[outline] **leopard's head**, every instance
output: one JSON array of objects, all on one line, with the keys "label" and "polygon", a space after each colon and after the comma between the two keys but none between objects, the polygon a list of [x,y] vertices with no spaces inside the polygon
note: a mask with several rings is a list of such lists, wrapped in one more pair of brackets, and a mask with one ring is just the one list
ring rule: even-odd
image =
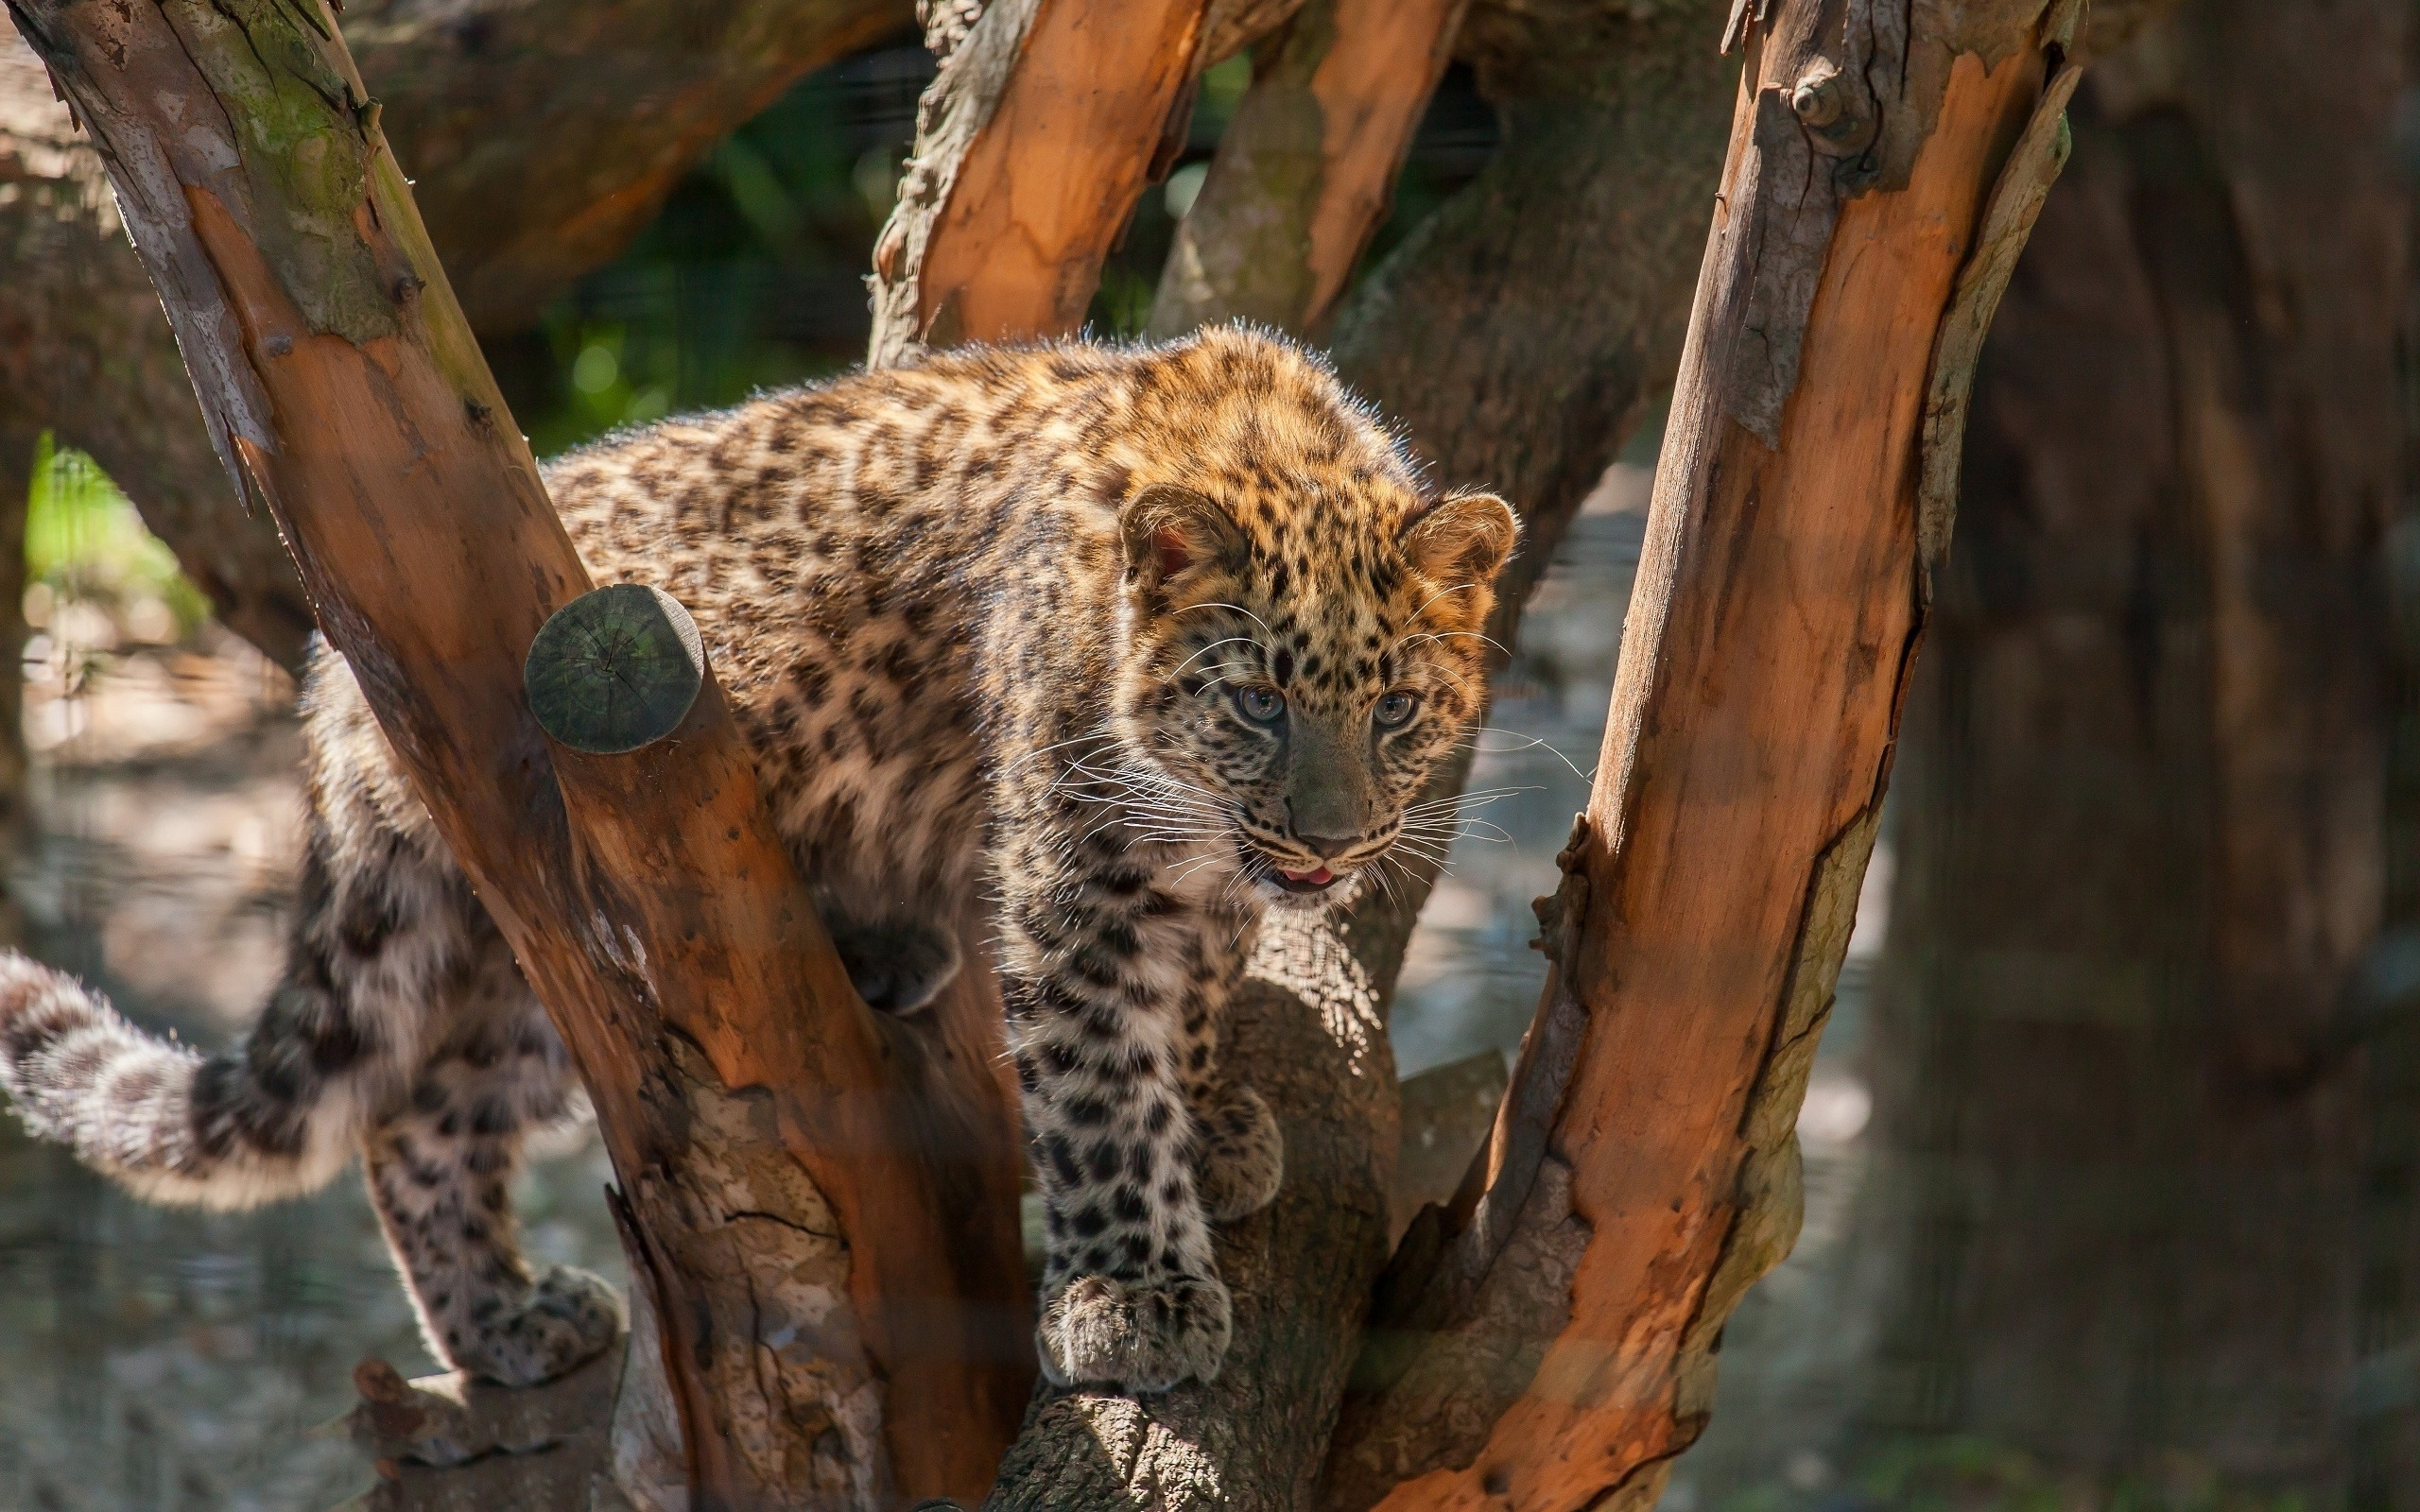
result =
[{"label": "leopard's head", "polygon": [[1115,718],[1124,744],[1153,770],[1159,832],[1271,902],[1308,907],[1336,902],[1395,850],[1440,861],[1454,833],[1451,805],[1420,802],[1432,778],[1482,714],[1495,579],[1519,535],[1515,515],[1501,499],[1479,492],[1424,498],[1390,447],[1377,466],[1347,454],[1338,465],[1293,467],[1265,456],[1243,470],[1210,468],[1137,489],[1119,510],[1128,641]]}]

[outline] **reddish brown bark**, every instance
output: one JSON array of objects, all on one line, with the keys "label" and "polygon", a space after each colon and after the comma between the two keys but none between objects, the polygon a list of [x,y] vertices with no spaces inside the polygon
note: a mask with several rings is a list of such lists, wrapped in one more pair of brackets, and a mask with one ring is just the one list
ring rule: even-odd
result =
[{"label": "reddish brown bark", "polygon": [[1414,1227],[1383,1286],[1361,1396],[1340,1424],[1322,1499],[1334,1508],[1648,1506],[1710,1407],[1713,1338],[1741,1291],[1787,1250],[1798,1214],[1794,1120],[1867,856],[1948,500],[1922,487],[1928,413],[1953,432],[1971,352],[1960,331],[1979,332],[2039,194],[2018,182],[1985,211],[2014,150],[2019,180],[2055,172],[2066,76],[2046,104],[2044,88],[2073,19],[2029,2],[1969,9],[1954,24],[1922,11],[1911,36],[1893,8],[1739,7],[1750,59],[1658,481],[1599,776],[1548,931],[1557,967],[1490,1145],[1453,1210]]},{"label": "reddish brown bark", "polygon": [[1080,324],[1107,252],[1123,229],[1171,133],[1184,132],[1204,33],[1204,0],[1156,0],[1121,6],[1098,0],[994,0],[948,58],[923,103],[915,155],[875,250],[873,364],[893,363],[917,347],[1065,335]]},{"label": "reddish brown bark", "polygon": [[[10,11],[92,132],[188,358],[221,456],[280,522],[332,642],[347,656],[406,772],[562,1031],[596,1106],[665,1332],[664,1369],[684,1412],[691,1485],[700,1506],[856,1505],[896,1495],[980,1490],[1031,1370],[1021,1328],[967,1301],[1016,1285],[1012,1166],[949,1181],[929,1171],[908,1108],[907,1050],[883,1039],[853,994],[754,798],[750,760],[710,683],[671,742],[623,758],[569,760],[540,735],[521,694],[520,658],[545,615],[588,587],[421,227],[409,193],[328,12],[316,7],[10,0]],[[992,1109],[991,1148],[1012,1141],[989,1058],[933,1056],[918,1069],[956,1107]]]}]

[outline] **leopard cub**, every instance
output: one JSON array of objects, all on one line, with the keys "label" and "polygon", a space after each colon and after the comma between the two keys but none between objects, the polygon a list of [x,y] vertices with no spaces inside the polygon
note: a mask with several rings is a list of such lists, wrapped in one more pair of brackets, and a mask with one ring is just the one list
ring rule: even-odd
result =
[{"label": "leopard cub", "polygon": [[[1231,1323],[1208,1228],[1267,1205],[1282,1181],[1283,1140],[1246,1067],[1219,1055],[1220,1021],[1269,908],[1322,909],[1348,896],[1397,841],[1409,804],[1481,712],[1483,626],[1517,524],[1499,499],[1425,489],[1397,443],[1311,353],[1270,335],[1222,328],[1166,346],[966,349],[611,438],[551,464],[548,490],[596,580],[655,584],[690,607],[752,748],[769,807],[868,1003],[912,1015],[957,972],[961,924],[985,913],[994,946],[1049,1241],[1037,1348],[1049,1379],[1155,1391],[1218,1372]],[[492,922],[410,792],[344,661],[322,650],[305,691],[310,816],[285,971],[246,1040],[209,1057],[141,1035],[80,985],[17,955],[0,955],[0,1075],[26,1124],[153,1197],[241,1206],[313,1189],[357,1153],[433,1349],[455,1366],[510,1383],[545,1380],[603,1349],[620,1323],[617,1299],[583,1272],[532,1273],[516,1246],[507,1188],[527,1134],[579,1107],[562,1049]]]}]

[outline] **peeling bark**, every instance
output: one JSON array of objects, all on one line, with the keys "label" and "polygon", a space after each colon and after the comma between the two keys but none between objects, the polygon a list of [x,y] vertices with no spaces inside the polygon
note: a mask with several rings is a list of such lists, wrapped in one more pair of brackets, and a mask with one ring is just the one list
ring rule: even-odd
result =
[{"label": "peeling bark", "polygon": [[949,56],[920,104],[917,140],[894,209],[875,246],[871,364],[894,365],[923,347],[1066,335],[1080,325],[1102,264],[1171,138],[1182,141],[1204,32],[1204,0],[1159,0],[1121,5],[1097,0],[993,0]]},{"label": "peeling bark", "polygon": [[[1374,1338],[1401,1324],[1411,1337],[1371,1356],[1339,1431],[1322,1502],[1328,1508],[1648,1506],[1711,1407],[1713,1339],[1741,1291],[1786,1252],[1797,1227],[1795,1111],[1848,934],[1924,610],[1918,501],[1932,364],[2005,170],[2023,182],[2053,170],[2061,92],[2045,92],[2075,10],[2021,3],[1945,9],[1782,4],[1735,11],[1749,60],[1662,461],[1597,787],[1567,857],[1558,963],[1491,1146],[1464,1195],[1426,1236],[1416,1227],[1383,1284]],[[1545,1345],[1526,1381],[1443,1382],[1443,1364],[1473,1327]],[[1575,1279],[1567,1293],[1537,1286],[1535,1254],[1554,1235]],[[1568,1204],[1552,1202],[1544,1172],[1569,1171]],[[2023,238],[2021,207],[2000,215],[1999,237]]]},{"label": "peeling bark", "polygon": [[[579,753],[543,734],[523,697],[521,657],[544,619],[589,585],[451,293],[330,13],[317,4],[9,0],[10,12],[86,125],[179,335],[223,462],[280,524],[332,643],[346,655],[405,772],[554,1017],[596,1106],[635,1237],[632,1272],[653,1285],[666,1378],[682,1413],[691,1491],[699,1506],[869,1505],[888,1496],[975,1491],[989,1472],[1031,1366],[966,1278],[1018,1274],[1012,1184],[986,1188],[927,1170],[903,1073],[918,1060],[954,1108],[994,1108],[994,1148],[1013,1143],[988,1056],[942,1057],[887,1041],[853,993],[756,797],[752,760],[710,678],[672,735],[622,757]],[[987,1198],[946,1213],[947,1196]]]}]

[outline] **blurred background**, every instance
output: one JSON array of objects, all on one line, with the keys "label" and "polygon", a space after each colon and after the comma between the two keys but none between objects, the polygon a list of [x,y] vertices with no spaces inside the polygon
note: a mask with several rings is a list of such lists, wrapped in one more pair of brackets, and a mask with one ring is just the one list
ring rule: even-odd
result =
[{"label": "blurred background", "polygon": [[[2412,184],[2420,155],[2413,13],[2389,0],[2177,0],[2101,9],[2066,168],[1996,323],[1976,393],[1962,512],[1839,995],[1800,1125],[1808,1209],[1797,1249],[1730,1323],[1714,1419],[1665,1493],[1668,1509],[2420,1507],[2420,527],[2414,514]],[[243,549],[138,268],[38,66],[0,38],[0,498],[26,502],[0,543],[0,593],[22,603],[23,679],[0,694],[7,930],[153,1027],[211,1046],[240,1033],[275,972],[301,827],[291,665],[302,628],[288,593]],[[865,271],[934,69],[906,7],[859,7],[798,47],[687,34],[670,56],[599,44],[590,77],[550,81],[525,7],[356,2],[346,20],[366,75],[447,67],[416,128],[389,107],[404,163],[464,162],[494,90],[584,90],[612,129],[550,134],[482,192],[544,199],[591,157],[652,153],[608,221],[515,245],[511,218],[433,172],[420,189],[499,378],[542,457],[622,427],[841,370],[866,350]],[[348,1443],[312,1431],[345,1411],[364,1354],[429,1368],[367,1205],[349,1177],[308,1202],[227,1216],[145,1208],[0,1119],[0,1508],[207,1509],[330,1507],[366,1480]],[[1634,405],[1542,578],[1506,666],[1470,786],[1498,791],[1426,907],[1391,1012],[1398,1070],[1488,1085],[1527,1027],[1544,976],[1530,912],[1595,769],[1661,431],[1655,404]],[[1562,96],[1507,62],[1505,38],[1556,7],[1475,6],[1473,44],[1435,91],[1361,278],[1465,215]],[[1096,335],[1134,335],[1253,64],[1239,55],[1203,77],[1184,155],[1142,200],[1092,303]],[[533,1255],[623,1276],[594,1140],[538,1161],[520,1198]],[[1695,39],[1678,57],[1720,111],[1675,126],[1669,150],[1711,190],[1732,76],[1713,47],[1723,8],[1641,0],[1594,9]],[[1641,360],[1668,387],[1677,324]],[[1673,232],[1695,264],[1705,198]]]}]

